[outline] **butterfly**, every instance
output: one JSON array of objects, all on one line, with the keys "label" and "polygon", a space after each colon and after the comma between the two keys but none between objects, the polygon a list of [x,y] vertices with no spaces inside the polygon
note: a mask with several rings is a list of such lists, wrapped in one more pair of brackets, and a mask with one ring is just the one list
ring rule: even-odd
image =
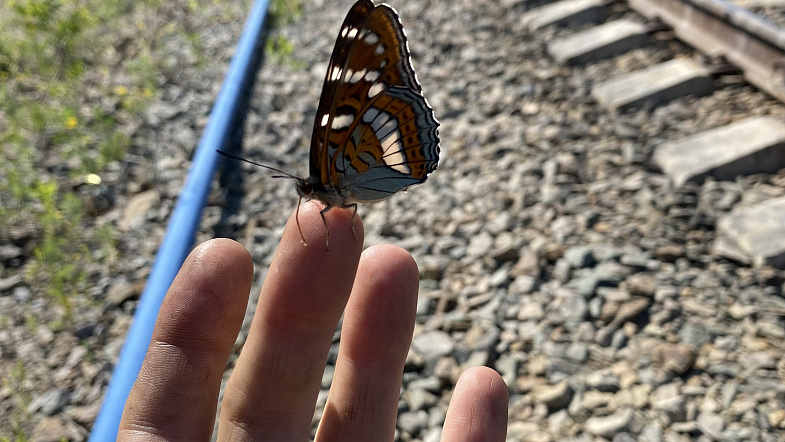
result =
[{"label": "butterfly", "polygon": [[352,232],[358,203],[371,203],[383,200],[413,185],[422,183],[437,168],[440,151],[438,123],[431,107],[423,96],[422,89],[412,66],[408,42],[397,12],[387,4],[376,5],[370,0],[359,0],[352,6],[341,27],[328,67],[315,119],[310,151],[309,177],[301,178],[273,168],[222,152],[227,156],[273,170],[281,174],[275,177],[295,179],[299,198],[296,216],[297,224],[303,243],[307,244],[299,223],[299,207],[302,199],[317,199],[326,205],[320,213],[327,232],[326,247],[329,251],[329,229],[324,214],[334,207],[353,208]]}]

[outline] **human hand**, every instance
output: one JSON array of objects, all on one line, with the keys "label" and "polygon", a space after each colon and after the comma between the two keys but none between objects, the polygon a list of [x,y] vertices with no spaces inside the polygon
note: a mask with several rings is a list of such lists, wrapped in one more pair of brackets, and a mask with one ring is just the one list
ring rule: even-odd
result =
[{"label": "human hand", "polygon": [[[354,218],[358,240],[352,235],[350,210],[332,210],[326,214],[331,234],[331,251],[324,250],[325,232],[316,202],[303,205],[299,219],[310,245],[303,247],[293,215],[288,222],[263,287],[249,334],[224,392],[217,440],[307,441],[325,364],[336,326],[345,308],[340,348],[331,388],[316,437],[316,441],[393,441],[403,367],[412,336],[418,288],[418,267],[405,250],[391,245],[374,246],[362,253],[363,231],[359,217]],[[191,252],[164,299],[145,361],[127,401],[117,440],[210,440],[222,376],[243,319],[252,282],[253,264],[248,252],[236,242],[222,238],[205,242]],[[477,367],[466,371],[458,381],[449,407],[442,436],[443,441],[505,441],[507,417],[507,389],[501,377],[488,367]]]}]

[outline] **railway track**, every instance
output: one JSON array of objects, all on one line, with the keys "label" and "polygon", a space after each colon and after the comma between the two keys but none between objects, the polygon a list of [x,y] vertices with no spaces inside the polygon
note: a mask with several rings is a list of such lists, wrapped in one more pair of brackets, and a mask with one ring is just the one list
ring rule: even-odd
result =
[{"label": "railway track", "polygon": [[[560,63],[587,64],[635,50],[649,43],[649,35],[654,31],[668,29],[679,39],[700,51],[701,58],[677,58],[600,82],[593,87],[592,94],[599,104],[611,112],[625,109],[657,106],[683,96],[702,96],[714,93],[716,76],[730,73],[743,75],[745,80],[781,101],[785,101],[785,30],[768,20],[783,15],[769,12],[769,19],[726,0],[631,0],[626,4],[644,20],[628,19],[610,20],[576,33],[555,39],[548,44],[548,53]],[[701,184],[708,177],[720,180],[733,180],[738,176],[762,173],[773,174],[785,167],[785,121],[774,117],[756,115],[656,146],[652,159],[677,186],[690,182]],[[772,199],[757,206],[743,209],[718,221],[719,236],[715,246],[717,253],[743,262],[785,268],[785,199]],[[530,30],[552,25],[579,24],[603,21],[609,14],[610,4],[596,0],[565,0],[534,9],[524,16],[523,21]]]}]

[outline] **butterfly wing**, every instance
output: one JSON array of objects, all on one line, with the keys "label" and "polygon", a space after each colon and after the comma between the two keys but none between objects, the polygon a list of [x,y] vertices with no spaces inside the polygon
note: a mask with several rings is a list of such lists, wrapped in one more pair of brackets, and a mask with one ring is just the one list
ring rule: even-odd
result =
[{"label": "butterfly wing", "polygon": [[321,182],[351,194],[351,201],[368,202],[381,200],[411,185],[420,183],[436,168],[439,154],[438,122],[424,97],[413,69],[407,41],[397,13],[387,5],[374,6],[370,0],[360,0],[351,9],[341,28],[328,69],[314,127],[311,150],[310,173]]}]

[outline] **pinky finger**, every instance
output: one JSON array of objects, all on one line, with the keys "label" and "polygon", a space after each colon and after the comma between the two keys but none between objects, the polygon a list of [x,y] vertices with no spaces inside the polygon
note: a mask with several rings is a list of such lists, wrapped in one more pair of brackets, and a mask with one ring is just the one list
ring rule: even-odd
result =
[{"label": "pinky finger", "polygon": [[504,442],[506,437],[508,395],[506,385],[499,374],[487,367],[474,367],[463,373],[457,383],[448,410],[441,440],[445,442]]}]

